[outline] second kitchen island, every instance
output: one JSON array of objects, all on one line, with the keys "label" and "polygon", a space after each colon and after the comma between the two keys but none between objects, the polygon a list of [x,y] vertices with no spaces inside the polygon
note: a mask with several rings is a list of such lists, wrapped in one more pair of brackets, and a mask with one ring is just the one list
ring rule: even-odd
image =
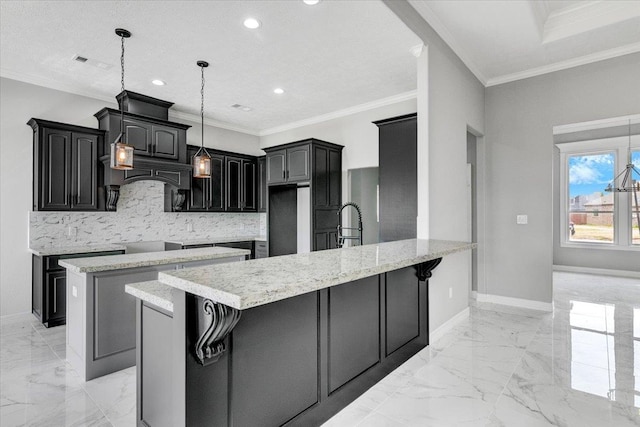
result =
[{"label": "second kitchen island", "polygon": [[428,303],[427,280],[443,256],[472,248],[474,243],[411,239],[402,241],[294,255],[172,272],[160,272],[157,281],[128,285],[125,290],[138,298],[137,313],[137,410],[138,424],[152,426],[242,426],[319,425],[341,409],[428,344]]}]

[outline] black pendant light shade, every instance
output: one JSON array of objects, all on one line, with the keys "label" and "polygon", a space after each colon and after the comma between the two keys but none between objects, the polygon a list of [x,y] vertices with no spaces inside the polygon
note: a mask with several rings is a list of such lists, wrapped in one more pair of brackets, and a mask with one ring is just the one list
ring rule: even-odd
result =
[{"label": "black pendant light shade", "polygon": [[195,154],[192,159],[193,173],[193,178],[210,178],[212,173],[211,168],[211,157],[204,145],[204,69],[210,65],[205,61],[197,61],[197,65],[201,68],[201,147]]},{"label": "black pendant light shade", "polygon": [[[112,169],[123,170],[128,170],[133,169],[133,158],[134,148],[126,143],[126,136],[124,130],[124,115],[123,106],[120,105],[121,114],[120,133],[111,145],[110,156],[110,166]],[[118,28],[114,31],[121,39],[121,90],[124,91],[124,39],[131,37],[131,33],[127,30]]]}]

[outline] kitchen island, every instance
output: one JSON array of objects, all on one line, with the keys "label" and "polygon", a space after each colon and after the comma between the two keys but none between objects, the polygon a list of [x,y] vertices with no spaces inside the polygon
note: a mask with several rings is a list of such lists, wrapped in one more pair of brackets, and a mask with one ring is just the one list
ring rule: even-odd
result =
[{"label": "kitchen island", "polygon": [[238,264],[217,265],[185,270],[159,273],[157,281],[127,285],[126,291],[137,297],[137,326],[138,424],[153,426],[244,426],[319,425],[357,397],[428,344],[428,303],[427,280],[444,256],[476,247],[473,243],[411,239],[401,241],[254,260]]},{"label": "kitchen island", "polygon": [[161,252],[152,252],[78,258],[61,259],[57,264],[66,268],[67,334],[66,358],[85,381],[135,365],[136,315],[135,300],[124,291],[125,284],[156,279],[160,271],[173,270],[236,261],[244,261],[251,251],[220,247],[212,247]]}]

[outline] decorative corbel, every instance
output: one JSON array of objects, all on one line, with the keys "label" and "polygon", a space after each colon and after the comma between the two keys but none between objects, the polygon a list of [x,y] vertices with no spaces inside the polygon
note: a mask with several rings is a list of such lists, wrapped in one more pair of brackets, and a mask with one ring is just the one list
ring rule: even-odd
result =
[{"label": "decorative corbel", "polygon": [[203,330],[199,332],[199,337],[195,346],[195,354],[196,358],[201,365],[206,366],[217,361],[226,350],[224,340],[233,329],[241,317],[241,311],[231,307],[205,299],[203,303],[202,311],[198,312],[198,324],[204,324]]},{"label": "decorative corbel", "polygon": [[106,203],[106,211],[117,211],[117,205],[119,197],[120,185],[107,185],[105,189]]},{"label": "decorative corbel", "polygon": [[431,260],[415,265],[416,271],[416,275],[420,281],[427,281],[432,276],[432,272],[441,262],[443,258],[437,258],[432,260]]},{"label": "decorative corbel", "polygon": [[174,212],[181,212],[184,208],[184,204],[186,200],[187,190],[182,189],[178,189],[175,193],[173,199],[173,205],[172,207]]}]

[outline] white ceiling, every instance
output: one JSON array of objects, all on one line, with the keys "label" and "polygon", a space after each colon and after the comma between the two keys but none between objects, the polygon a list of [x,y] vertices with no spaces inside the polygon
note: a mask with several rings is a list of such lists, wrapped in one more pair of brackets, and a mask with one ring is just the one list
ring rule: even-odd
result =
[{"label": "white ceiling", "polygon": [[[421,42],[381,1],[323,1],[314,6],[307,6],[301,0],[269,1],[4,1],[0,2],[0,75],[7,77],[115,102],[114,97],[120,90],[120,39],[113,33],[116,27],[126,28],[134,34],[125,43],[125,83],[128,90],[175,102],[173,109],[200,117],[200,70],[195,61],[202,59],[211,63],[206,71],[205,116],[224,126],[254,133],[416,90],[416,62],[409,49]],[[247,30],[241,23],[248,16],[257,17],[263,25],[257,30]],[[251,107],[253,111],[245,112],[229,107],[236,103]],[[90,58],[85,65],[73,60],[75,54]],[[158,87],[151,84],[152,78],[167,81],[167,86]],[[281,87],[287,92],[279,96],[273,93],[275,87]]]},{"label": "white ceiling", "polygon": [[[120,90],[120,41],[113,30],[120,26],[134,33],[126,42],[126,88],[130,90],[174,102],[174,117],[199,118],[200,69],[194,63],[201,58],[211,63],[206,72],[205,113],[208,123],[255,134],[265,134],[364,104],[376,105],[379,100],[414,97],[416,85],[416,63],[409,50],[422,42],[379,0],[324,0],[312,7],[299,0],[259,1],[0,1],[0,75],[6,77],[111,101]],[[640,50],[640,0],[621,1],[499,0],[451,0],[443,1],[409,0],[484,84],[490,86]],[[247,30],[241,22],[250,15],[262,21],[260,30]],[[235,103],[252,107],[252,111],[244,112],[230,107]],[[72,60],[78,54],[90,59],[85,65]],[[150,83],[155,77],[168,82],[161,88]],[[274,87],[285,88],[285,95],[273,94]]]},{"label": "white ceiling", "polygon": [[409,0],[412,5],[452,48],[478,78],[487,86],[498,84],[634,52],[640,51],[640,0],[614,1],[500,0],[451,0],[443,1]]}]

